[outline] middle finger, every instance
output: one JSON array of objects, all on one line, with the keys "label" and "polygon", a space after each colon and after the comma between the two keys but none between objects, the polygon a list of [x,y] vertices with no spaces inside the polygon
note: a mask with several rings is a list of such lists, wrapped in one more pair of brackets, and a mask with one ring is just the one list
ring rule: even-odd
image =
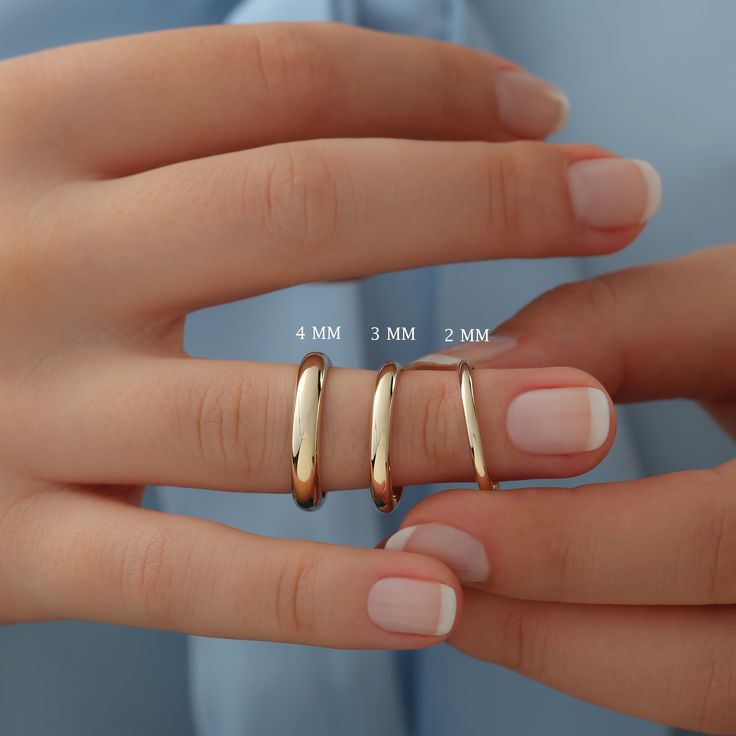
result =
[{"label": "middle finger", "polygon": [[621,248],[635,237],[659,196],[650,168],[593,147],[523,142],[505,143],[408,141],[392,139],[327,139],[280,144],[176,164],[117,180],[77,184],[64,213],[75,212],[83,230],[74,254],[60,252],[58,265],[73,280],[74,274],[96,272],[96,279],[85,276],[84,295],[114,314],[176,314],[304,282],[350,278],[434,264],[508,257],[520,258],[602,254]]}]

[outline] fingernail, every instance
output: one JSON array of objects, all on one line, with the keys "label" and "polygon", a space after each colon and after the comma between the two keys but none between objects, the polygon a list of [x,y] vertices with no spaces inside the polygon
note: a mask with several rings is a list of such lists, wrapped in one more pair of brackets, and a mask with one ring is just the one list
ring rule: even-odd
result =
[{"label": "fingernail", "polygon": [[457,608],[455,592],[452,587],[438,582],[408,578],[393,577],[381,579],[374,583],[369,592],[367,602],[367,609],[370,619],[378,626],[386,631],[443,636],[451,630],[454,622]]},{"label": "fingernail", "polygon": [[518,340],[512,336],[493,335],[486,341],[467,343],[452,349],[453,352],[445,352],[428,354],[411,362],[410,365],[422,363],[437,365],[457,365],[462,358],[475,362],[489,361],[515,348],[518,344]]},{"label": "fingernail", "polygon": [[487,579],[489,572],[489,562],[483,544],[466,532],[451,526],[438,523],[429,523],[404,527],[392,535],[385,543],[385,550],[401,550],[425,554],[441,560],[451,568],[461,582],[479,582]]},{"label": "fingernail", "polygon": [[526,72],[513,70],[498,72],[496,83],[497,109],[500,120],[510,132],[520,137],[536,138],[551,135],[559,131],[566,124],[570,107],[569,99],[559,88]]},{"label": "fingernail", "polygon": [[507,411],[507,430],[510,440],[519,450],[531,454],[547,455],[576,453],[597,449],[606,441],[609,431],[610,417],[608,396],[598,388],[577,387],[533,390],[519,395],[511,403]]},{"label": "fingernail", "polygon": [[571,164],[567,171],[569,189],[573,210],[578,219],[593,228],[614,228],[640,224],[650,219],[660,206],[662,192],[661,179],[655,168],[646,161],[630,159],[609,158],[581,161]]}]

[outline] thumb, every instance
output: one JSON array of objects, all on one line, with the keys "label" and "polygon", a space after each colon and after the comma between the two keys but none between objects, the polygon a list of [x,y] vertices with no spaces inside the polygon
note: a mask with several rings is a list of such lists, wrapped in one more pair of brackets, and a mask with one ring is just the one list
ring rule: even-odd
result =
[{"label": "thumb", "polygon": [[464,344],[447,351],[426,356],[419,361],[447,363],[464,357],[480,367],[509,368],[563,365],[576,367],[597,377],[615,401],[640,401],[676,397],[685,397],[714,402],[733,395],[734,379],[732,367],[736,361],[733,315],[736,311],[736,243],[705,249],[668,261],[616,271],[593,279],[564,284],[543,294],[497,328],[488,342]]}]

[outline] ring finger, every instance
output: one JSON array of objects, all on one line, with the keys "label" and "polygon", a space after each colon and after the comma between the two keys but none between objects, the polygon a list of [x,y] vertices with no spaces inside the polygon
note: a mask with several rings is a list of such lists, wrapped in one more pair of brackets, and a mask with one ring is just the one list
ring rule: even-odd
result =
[{"label": "ring finger", "polygon": [[[43,380],[30,381],[17,395],[17,408],[26,429],[21,443],[8,436],[8,452],[33,475],[60,482],[83,483],[168,485],[220,489],[286,492],[290,487],[292,413],[296,369],[295,365],[152,356],[118,352],[86,362],[86,371],[66,370],[56,364],[54,390],[43,390]],[[573,368],[474,371],[477,412],[490,474],[494,480],[573,475],[592,468],[605,455],[614,437],[613,406],[594,378]],[[474,479],[456,374],[444,371],[407,371],[399,376],[392,425],[392,476],[396,485]],[[324,489],[361,488],[368,486],[371,409],[375,372],[334,367],[326,378],[321,433],[320,478]],[[47,447],[43,455],[27,451],[27,447]]]}]

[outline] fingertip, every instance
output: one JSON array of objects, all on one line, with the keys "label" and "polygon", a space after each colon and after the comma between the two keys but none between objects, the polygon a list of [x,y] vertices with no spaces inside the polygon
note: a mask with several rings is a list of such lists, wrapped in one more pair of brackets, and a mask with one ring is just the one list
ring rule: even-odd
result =
[{"label": "fingertip", "polygon": [[446,523],[432,521],[416,525],[406,526],[395,533],[387,542],[387,548],[410,551],[434,557],[449,567],[461,583],[479,583],[488,579],[490,567],[489,560],[484,544],[466,531]]},{"label": "fingertip", "polygon": [[559,131],[565,124],[569,115],[570,103],[566,94],[556,86],[523,70],[501,69],[496,78],[496,96],[498,117],[508,132],[521,139],[542,139]]}]

